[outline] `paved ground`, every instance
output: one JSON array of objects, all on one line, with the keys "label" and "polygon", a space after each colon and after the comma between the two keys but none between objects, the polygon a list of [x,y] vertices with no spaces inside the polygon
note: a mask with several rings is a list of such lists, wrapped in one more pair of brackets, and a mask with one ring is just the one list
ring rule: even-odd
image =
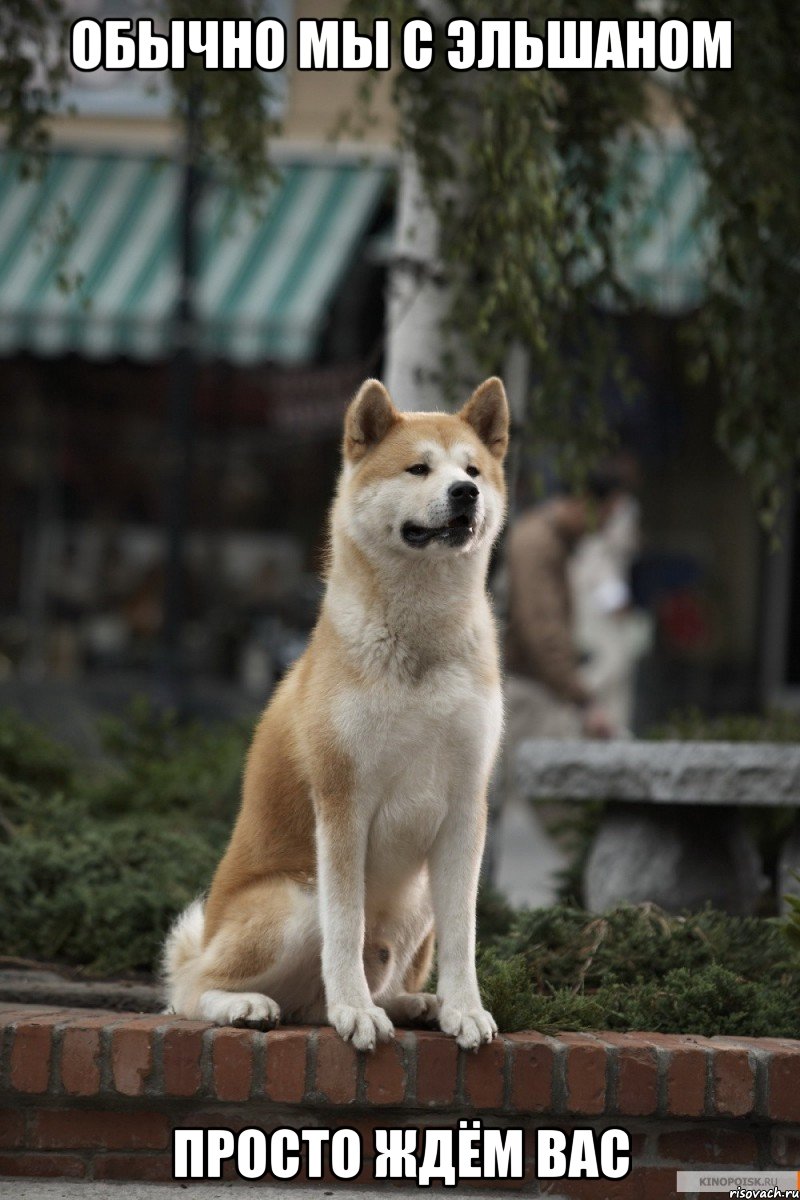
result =
[{"label": "paved ground", "polygon": [[[385,1200],[389,1196],[395,1200],[420,1200],[420,1189],[398,1191],[391,1186],[381,1191],[361,1188],[353,1189],[343,1185],[334,1189],[329,1187],[296,1188],[285,1185],[266,1186],[262,1183],[246,1185],[175,1184],[103,1183],[68,1181],[0,1179],[0,1196],[7,1200],[184,1200],[190,1194],[195,1194],[202,1200],[228,1200],[245,1188],[257,1187],[274,1199],[285,1196],[289,1200],[317,1200],[321,1197],[331,1197],[335,1200]],[[475,1191],[470,1187],[469,1196],[475,1200],[487,1200],[498,1196],[497,1192]],[[560,1200],[552,1195],[549,1200]]]},{"label": "paved ground", "polygon": [[[370,1190],[343,1188],[291,1188],[287,1185],[269,1186],[260,1181],[257,1185],[212,1185],[200,1182],[184,1184],[120,1183],[105,1182],[4,1180],[0,1179],[0,1197],[17,1200],[116,1200],[186,1200],[187,1195],[194,1193],[204,1200],[228,1200],[244,1187],[258,1186],[259,1190],[275,1198],[285,1195],[292,1200],[316,1200],[320,1197],[334,1197],[338,1200],[386,1200],[387,1193]],[[395,1192],[390,1193],[399,1200],[419,1200],[419,1192]]]}]

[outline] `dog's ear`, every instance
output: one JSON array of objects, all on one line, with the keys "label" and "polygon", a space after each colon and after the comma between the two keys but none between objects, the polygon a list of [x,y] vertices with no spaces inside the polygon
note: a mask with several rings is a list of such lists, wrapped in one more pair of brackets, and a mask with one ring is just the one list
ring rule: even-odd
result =
[{"label": "dog's ear", "polygon": [[381,382],[375,379],[369,379],[364,382],[347,410],[344,429],[344,453],[346,458],[353,462],[357,461],[382,440],[389,431],[401,418],[400,414],[395,408],[387,391]]},{"label": "dog's ear", "polygon": [[502,460],[506,454],[509,438],[509,408],[503,383],[498,377],[491,377],[479,386],[466,404],[460,411],[459,416],[472,427],[494,457]]}]

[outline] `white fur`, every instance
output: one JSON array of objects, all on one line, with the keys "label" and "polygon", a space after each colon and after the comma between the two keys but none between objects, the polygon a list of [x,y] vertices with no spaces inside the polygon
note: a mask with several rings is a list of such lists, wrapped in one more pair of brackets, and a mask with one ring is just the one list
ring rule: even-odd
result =
[{"label": "white fur", "polygon": [[166,940],[162,957],[162,972],[165,978],[172,979],[180,978],[188,966],[198,959],[202,949],[204,920],[202,899],[196,899],[177,917],[170,930]]},{"label": "white fur", "polygon": [[[355,582],[333,562],[325,606],[353,661],[361,667],[362,683],[337,692],[336,725],[339,743],[357,765],[355,809],[365,844],[355,847],[353,876],[347,880],[327,878],[325,832],[318,829],[324,977],[331,1022],[357,1045],[370,1045],[388,1034],[370,998],[357,948],[366,926],[391,899],[424,889],[425,902],[405,905],[406,909],[435,917],[440,957],[440,1024],[467,1049],[491,1038],[497,1027],[480,1002],[474,967],[474,904],[482,845],[480,808],[502,728],[502,704],[499,686],[476,679],[476,661],[493,645],[494,633],[484,582],[489,553],[502,516],[502,498],[480,476],[476,537],[461,549],[433,543],[421,549],[407,546],[400,533],[406,520],[435,527],[447,512],[447,489],[454,480],[465,478],[471,450],[466,443],[446,450],[436,443],[420,442],[415,455],[432,468],[427,477],[404,474],[358,491],[352,503],[345,488],[334,512],[334,526],[379,566],[388,602],[387,611],[373,612]],[[431,910],[427,900],[429,870],[434,894]],[[357,863],[363,854],[363,886]]]},{"label": "white fur", "polygon": [[280,1010],[276,1002],[263,993],[233,992],[218,990],[208,990],[201,995],[199,1007],[203,1019],[219,1024],[253,1024],[275,1026],[280,1018]]}]

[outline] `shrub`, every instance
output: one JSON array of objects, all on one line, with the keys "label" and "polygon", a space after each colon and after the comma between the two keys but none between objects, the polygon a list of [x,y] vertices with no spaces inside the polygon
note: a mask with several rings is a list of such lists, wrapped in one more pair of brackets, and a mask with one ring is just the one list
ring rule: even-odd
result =
[{"label": "shrub", "polygon": [[156,965],[162,936],[173,916],[207,885],[225,843],[226,827],[218,822],[216,844],[212,830],[169,829],[163,821],[154,826],[136,817],[93,821],[82,807],[64,805],[59,814],[63,821],[46,821],[9,844],[0,844],[0,918],[3,924],[3,951],[8,954],[33,955],[84,967],[89,974],[150,970]]},{"label": "shrub", "polygon": [[104,718],[100,724],[102,743],[110,759],[106,769],[95,778],[89,792],[91,807],[95,813],[161,813],[172,818],[186,814],[202,819],[209,817],[230,819],[236,811],[240,780],[249,731],[243,723],[207,726],[194,722],[180,723],[172,713],[158,713],[144,699],[134,701],[124,718]]},{"label": "shrub", "polygon": [[651,729],[646,736],[653,740],[800,743],[800,714],[786,710],[771,710],[763,714],[726,714],[710,717],[694,707],[686,710],[673,712],[664,723]]},{"label": "shrub", "polygon": [[167,924],[193,897],[206,888],[227,841],[234,813],[247,733],[240,727],[179,726],[173,718],[159,715],[138,701],[124,719],[103,722],[102,734],[108,761],[77,768],[66,751],[12,714],[0,713],[0,947],[5,954],[34,956],[79,966],[91,973],[153,970]]},{"label": "shrub", "polygon": [[68,750],[10,709],[2,709],[0,713],[0,777],[22,781],[32,786],[55,787],[66,787],[72,779],[74,765],[73,756]]},{"label": "shrub", "polygon": [[704,1034],[800,1037],[800,960],[791,953],[783,924],[776,919],[736,918],[710,909],[682,917],[671,917],[652,906],[625,906],[600,916],[565,906],[517,913],[504,931],[484,940],[479,963],[483,995],[503,1029],[637,1029]]}]

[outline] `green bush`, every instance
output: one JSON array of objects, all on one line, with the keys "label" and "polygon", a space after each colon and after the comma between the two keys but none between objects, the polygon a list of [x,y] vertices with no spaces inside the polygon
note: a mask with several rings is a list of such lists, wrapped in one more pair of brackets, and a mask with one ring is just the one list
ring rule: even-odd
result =
[{"label": "green bush", "polygon": [[247,735],[243,728],[184,726],[137,701],[126,718],[103,722],[104,762],[78,768],[66,751],[9,712],[0,717],[0,953],[33,956],[82,967],[88,974],[153,970],[165,931],[174,915],[207,886],[226,844],[235,810]]},{"label": "green bush", "polygon": [[481,959],[481,988],[484,1001],[491,1010],[501,1029],[512,1030],[532,1028],[545,1033],[605,1029],[617,1031],[644,1030],[655,1032],[689,1033],[705,1036],[779,1036],[793,1038],[800,1036],[800,1020],[797,1015],[798,991],[796,974],[792,990],[744,979],[720,964],[709,965],[696,972],[680,967],[658,980],[606,984],[593,992],[576,992],[563,988],[545,996],[525,987],[528,978],[523,957],[505,959],[490,951]]},{"label": "green bush", "polygon": [[170,829],[164,821],[154,825],[133,816],[94,823],[79,806],[65,806],[60,814],[65,822],[44,823],[9,844],[0,844],[0,918],[3,924],[3,953],[31,955],[85,967],[88,973],[112,973],[153,969],[168,922],[208,883],[225,843],[225,826],[218,825],[216,846],[209,830]]},{"label": "green bush", "polygon": [[503,1029],[637,1029],[704,1034],[800,1037],[800,959],[791,952],[783,923],[776,919],[736,918],[710,909],[682,917],[671,917],[652,906],[626,906],[600,916],[564,906],[511,914],[505,928],[483,937],[479,964],[483,996]]},{"label": "green bush", "polygon": [[2,709],[0,713],[0,777],[27,783],[32,786],[53,787],[66,787],[71,781],[75,764],[71,753],[33,725],[25,721],[10,709]]},{"label": "green bush", "polygon": [[786,710],[771,710],[763,714],[726,714],[710,717],[694,707],[686,710],[673,712],[664,723],[649,730],[645,737],[655,740],[800,743],[800,714]]},{"label": "green bush", "polygon": [[89,794],[93,811],[100,813],[150,812],[175,817],[190,814],[194,817],[229,819],[236,811],[242,767],[250,731],[242,724],[206,726],[194,722],[179,723],[173,714],[156,712],[145,700],[134,701],[124,718],[105,718],[100,725],[102,741],[111,763],[92,783]]}]

